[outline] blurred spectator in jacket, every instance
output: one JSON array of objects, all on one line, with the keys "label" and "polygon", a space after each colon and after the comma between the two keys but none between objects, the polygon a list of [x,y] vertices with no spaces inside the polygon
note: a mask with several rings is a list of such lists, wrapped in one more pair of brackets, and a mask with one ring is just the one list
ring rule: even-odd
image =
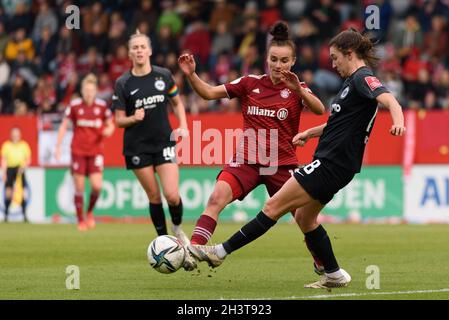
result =
[{"label": "blurred spectator in jacket", "polygon": [[28,59],[34,59],[35,51],[33,43],[31,39],[26,37],[26,32],[25,28],[18,28],[14,33],[13,38],[9,39],[5,49],[5,58],[10,61],[16,59],[20,51],[24,52]]}]

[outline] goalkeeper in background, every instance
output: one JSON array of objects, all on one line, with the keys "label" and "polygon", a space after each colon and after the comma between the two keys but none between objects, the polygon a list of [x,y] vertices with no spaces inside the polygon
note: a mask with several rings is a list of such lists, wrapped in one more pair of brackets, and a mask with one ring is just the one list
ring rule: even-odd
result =
[{"label": "goalkeeper in background", "polygon": [[1,149],[1,157],[2,179],[5,188],[4,201],[5,212],[4,213],[4,221],[7,222],[8,218],[9,208],[13,199],[14,199],[15,193],[21,192],[22,194],[19,201],[21,204],[24,221],[28,222],[26,215],[26,198],[23,193],[23,189],[26,185],[25,170],[29,165],[31,161],[31,152],[29,144],[25,141],[21,139],[21,130],[17,127],[13,127],[10,132],[10,140],[3,142]]}]

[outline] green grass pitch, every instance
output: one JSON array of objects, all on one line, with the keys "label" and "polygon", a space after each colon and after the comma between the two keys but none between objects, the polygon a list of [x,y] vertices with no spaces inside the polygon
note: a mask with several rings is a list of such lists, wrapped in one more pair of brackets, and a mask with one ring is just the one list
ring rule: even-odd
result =
[{"label": "green grass pitch", "polygon": [[[0,224],[0,299],[162,299],[166,300],[225,299],[449,299],[449,225],[325,225],[331,238],[338,261],[352,276],[353,280],[349,287],[330,291],[302,288],[305,283],[316,281],[319,277],[313,273],[311,260],[297,226],[281,222],[260,239],[227,257],[226,261],[218,269],[210,270],[204,262],[197,271],[188,273],[182,269],[173,274],[165,275],[152,270],[147,261],[146,252],[148,244],[156,236],[152,225],[136,224],[99,224],[95,230],[82,233],[78,232],[75,225],[30,225],[18,223]],[[66,268],[70,265],[77,265],[80,271],[80,290],[70,290],[66,289]],[[380,288],[368,290],[366,286],[367,277],[366,268],[371,265],[378,265],[380,273]],[[223,241],[241,226],[237,224],[219,223],[213,242]],[[190,223],[183,228],[190,234],[194,225]]]}]

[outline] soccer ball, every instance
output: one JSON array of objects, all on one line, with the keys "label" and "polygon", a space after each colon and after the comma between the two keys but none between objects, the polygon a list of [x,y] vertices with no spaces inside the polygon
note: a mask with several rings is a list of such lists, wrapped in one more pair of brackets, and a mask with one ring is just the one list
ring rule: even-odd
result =
[{"label": "soccer ball", "polygon": [[163,235],[157,237],[149,244],[147,252],[147,256],[150,264],[154,269],[161,273],[169,274],[170,273],[176,272],[179,268],[183,266],[186,255],[185,249],[181,242],[175,237],[170,235]]}]

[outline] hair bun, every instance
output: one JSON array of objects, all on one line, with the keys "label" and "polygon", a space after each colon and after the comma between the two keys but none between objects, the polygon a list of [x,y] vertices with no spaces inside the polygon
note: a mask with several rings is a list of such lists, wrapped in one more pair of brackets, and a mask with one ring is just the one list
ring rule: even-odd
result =
[{"label": "hair bun", "polygon": [[287,24],[283,22],[277,22],[272,28],[270,32],[270,33],[273,37],[273,40],[285,41],[289,39],[289,29]]}]

